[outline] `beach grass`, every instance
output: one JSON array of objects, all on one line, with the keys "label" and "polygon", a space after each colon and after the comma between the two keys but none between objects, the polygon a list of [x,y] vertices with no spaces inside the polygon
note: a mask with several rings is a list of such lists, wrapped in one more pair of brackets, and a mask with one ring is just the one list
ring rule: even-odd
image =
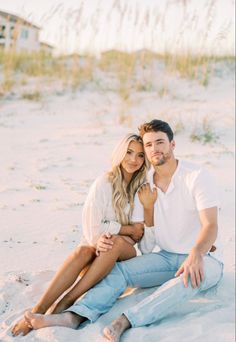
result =
[{"label": "beach grass", "polygon": [[175,73],[184,78],[198,81],[202,86],[207,86],[210,80],[215,63],[220,61],[233,62],[233,57],[229,56],[217,57],[213,56],[175,55],[168,54],[160,55],[148,51],[132,53],[127,53],[116,50],[112,50],[103,53],[99,59],[92,56],[81,56],[76,54],[72,55],[54,56],[41,51],[32,53],[17,53],[13,51],[5,52],[0,50],[0,84],[4,92],[10,91],[17,80],[23,80],[27,83],[27,77],[47,77],[62,80],[66,86],[76,89],[85,82],[93,82],[93,74],[98,68],[104,75],[111,74],[115,75],[118,85],[116,90],[124,101],[128,100],[132,91],[156,91],[161,98],[168,93],[168,89],[161,84],[157,89],[153,89],[152,77],[153,64],[158,61],[164,64],[167,73]]}]

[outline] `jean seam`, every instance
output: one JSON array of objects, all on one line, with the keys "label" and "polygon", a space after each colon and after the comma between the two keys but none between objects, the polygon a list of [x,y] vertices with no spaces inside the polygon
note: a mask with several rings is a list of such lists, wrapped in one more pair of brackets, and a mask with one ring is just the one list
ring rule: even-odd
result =
[{"label": "jean seam", "polygon": [[[136,281],[135,276],[138,277],[142,276],[143,274],[144,276],[145,277],[147,273],[153,273],[151,274],[155,273],[172,272],[176,272],[176,269],[167,271],[166,270],[160,271],[156,272],[158,271],[148,272],[142,272],[142,274],[138,273],[137,272],[134,276],[133,274],[131,278],[132,279],[132,283],[130,280],[129,278],[128,284],[129,284],[134,287],[136,287],[135,283]],[[157,285],[153,285],[156,286],[160,286],[160,284],[155,284]],[[152,285],[151,287],[153,287]]]},{"label": "jean seam", "polygon": [[141,273],[135,273],[131,275],[133,276],[140,275],[148,273],[154,273],[169,272],[174,272],[178,269],[176,268],[169,270],[158,270],[158,271],[156,270],[143,272]]}]

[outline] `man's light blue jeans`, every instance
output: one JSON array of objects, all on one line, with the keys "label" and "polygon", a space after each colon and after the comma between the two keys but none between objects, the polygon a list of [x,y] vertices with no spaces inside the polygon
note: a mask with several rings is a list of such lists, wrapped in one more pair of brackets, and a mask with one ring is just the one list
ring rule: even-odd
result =
[{"label": "man's light blue jeans", "polygon": [[199,288],[192,288],[190,281],[187,288],[184,287],[182,276],[175,278],[175,274],[187,256],[186,254],[178,254],[161,251],[157,253],[152,253],[136,257],[126,261],[121,262],[117,262],[111,272],[100,282],[86,293],[86,295],[72,306],[66,310],[87,318],[92,322],[96,321],[100,315],[105,313],[110,310],[120,295],[124,292],[127,287],[139,287],[144,288],[162,285],[150,295],[136,305],[126,310],[124,314],[128,319],[132,327],[137,327],[150,324],[164,317],[179,304],[183,303],[190,299],[198,293],[206,290],[216,285],[221,279],[223,272],[223,264],[210,255],[204,256],[204,278]]}]

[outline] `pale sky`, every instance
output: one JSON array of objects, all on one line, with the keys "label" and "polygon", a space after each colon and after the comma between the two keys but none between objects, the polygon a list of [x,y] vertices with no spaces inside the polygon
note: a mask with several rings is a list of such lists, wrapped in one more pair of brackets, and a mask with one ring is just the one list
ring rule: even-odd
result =
[{"label": "pale sky", "polygon": [[59,52],[93,52],[98,53],[103,50],[115,48],[130,51],[143,48],[151,49],[160,53],[166,52],[178,52],[187,51],[211,53],[219,55],[234,55],[235,25],[235,2],[231,0],[63,0],[0,0],[0,10],[8,11],[23,17],[42,27],[40,36],[41,40],[53,44]]}]

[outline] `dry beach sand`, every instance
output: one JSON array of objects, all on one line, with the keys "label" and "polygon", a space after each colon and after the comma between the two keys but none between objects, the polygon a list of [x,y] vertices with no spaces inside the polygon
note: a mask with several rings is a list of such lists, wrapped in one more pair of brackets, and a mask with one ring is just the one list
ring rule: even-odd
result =
[{"label": "dry beach sand", "polygon": [[[168,84],[168,93],[161,97],[154,91],[133,92],[124,120],[119,117],[121,102],[117,94],[111,91],[96,91],[91,87],[72,93],[66,92],[50,93],[50,89],[40,88],[45,95],[39,102],[22,100],[17,93],[10,95],[0,102],[0,279],[0,341],[8,342],[15,341],[58,341],[62,342],[73,341],[85,342],[92,341],[106,341],[102,336],[103,327],[121,313],[123,309],[138,302],[155,289],[137,290],[130,295],[120,299],[111,311],[99,319],[95,324],[87,325],[77,330],[60,327],[46,328],[32,332],[24,338],[11,336],[10,327],[17,320],[24,310],[36,302],[57,268],[79,242],[81,235],[81,211],[89,186],[96,177],[110,166],[110,154],[115,144],[124,134],[135,130],[141,122],[155,118],[159,118],[169,121],[176,130],[176,156],[204,165],[212,171],[217,179],[221,198],[220,227],[224,249],[225,273],[223,280],[218,287],[198,296],[189,302],[173,310],[165,319],[152,325],[127,331],[122,338],[122,342],[130,341],[141,342],[206,341],[211,342],[234,341],[234,160],[234,80],[232,70],[219,64],[207,87],[201,86],[195,81],[184,80],[172,75],[169,79],[164,79]],[[198,135],[204,134],[204,123],[209,129],[211,142],[204,144],[199,141],[192,141],[189,137],[193,131]]]}]

